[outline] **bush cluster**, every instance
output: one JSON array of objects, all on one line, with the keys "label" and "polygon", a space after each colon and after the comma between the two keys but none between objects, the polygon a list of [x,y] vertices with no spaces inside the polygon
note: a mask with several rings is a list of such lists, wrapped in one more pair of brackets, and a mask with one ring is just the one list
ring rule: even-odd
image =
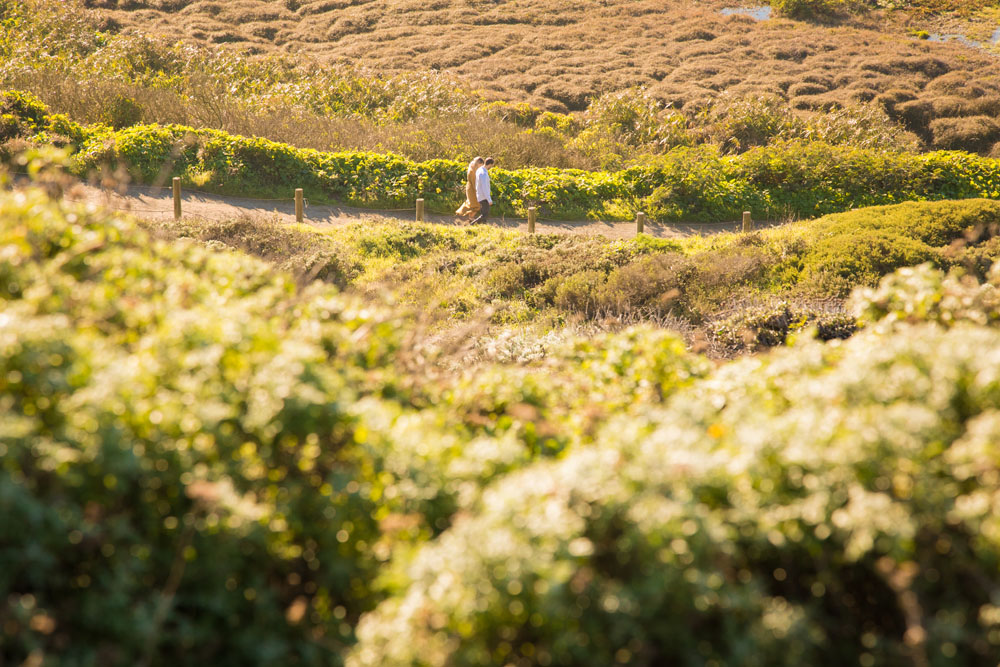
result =
[{"label": "bush cluster", "polygon": [[1000,228],[1000,203],[985,199],[944,202],[915,202],[851,211],[747,234],[726,234],[677,240],[659,239],[643,235],[627,240],[571,235],[527,235],[492,227],[457,227],[386,220],[365,222],[327,230],[285,226],[281,222],[243,219],[217,223],[147,223],[158,231],[220,243],[255,254],[300,277],[315,278],[369,292],[391,292],[401,302],[424,311],[428,322],[447,328],[459,320],[486,320],[497,327],[573,323],[618,327],[643,320],[683,331],[692,344],[702,335],[719,345],[713,352],[726,355],[780,343],[804,324],[815,325],[821,339],[843,337],[853,332],[854,320],[842,314],[842,301],[855,287],[874,287],[883,276],[900,267],[918,264],[929,258],[940,268],[960,267],[974,276],[984,276],[1000,255],[995,229]]}]

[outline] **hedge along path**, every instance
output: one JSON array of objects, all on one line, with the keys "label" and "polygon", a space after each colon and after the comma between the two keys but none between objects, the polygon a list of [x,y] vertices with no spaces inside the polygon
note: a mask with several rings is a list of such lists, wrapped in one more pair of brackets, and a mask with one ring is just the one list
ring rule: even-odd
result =
[{"label": "hedge along path", "polygon": [[[243,215],[272,217],[288,223],[296,222],[295,200],[291,195],[286,199],[263,199],[212,194],[181,188],[182,216],[212,220],[229,219]],[[173,187],[134,185],[115,191],[80,183],[74,187],[66,198],[131,213],[150,219],[173,219],[175,215]],[[305,197],[304,223],[325,227],[341,226],[371,219],[397,219],[401,221],[414,221],[416,208],[381,210],[334,205],[311,205]],[[536,218],[535,234],[567,234],[600,235],[613,239],[633,238],[637,233],[636,222],[577,220],[555,220]],[[691,236],[737,231],[741,228],[741,221],[717,223],[650,223],[647,218],[642,233],[659,238],[683,238]],[[529,232],[528,219],[503,216],[492,217],[489,224],[507,229],[517,229],[525,233]],[[430,213],[424,211],[424,222],[457,226],[467,224],[462,218]],[[764,225],[780,223],[758,223]]]},{"label": "hedge along path", "polygon": [[[721,223],[736,220],[747,210],[760,219],[813,218],[858,208],[911,201],[981,198],[1000,199],[1000,160],[947,150],[924,154],[895,153],[812,141],[777,142],[736,155],[723,155],[716,146],[677,147],[652,161],[611,173],[549,168],[498,169],[493,179],[498,215],[525,215],[530,206],[541,206],[538,212],[563,220],[635,220],[638,212],[646,213],[651,221]],[[14,92],[1,94],[14,112],[15,134],[39,145],[55,141],[74,149],[70,170],[82,177],[126,168],[135,183],[164,183],[175,177],[209,191],[235,193],[253,192],[283,198],[299,187],[327,201],[343,201],[354,205],[411,208],[416,198],[424,198],[427,210],[449,213],[460,205],[460,185],[464,180],[464,165],[451,160],[431,160],[419,163],[393,154],[317,151],[213,130],[176,126],[134,126],[117,131],[102,125],[84,127],[61,115],[54,115],[30,96]]]}]

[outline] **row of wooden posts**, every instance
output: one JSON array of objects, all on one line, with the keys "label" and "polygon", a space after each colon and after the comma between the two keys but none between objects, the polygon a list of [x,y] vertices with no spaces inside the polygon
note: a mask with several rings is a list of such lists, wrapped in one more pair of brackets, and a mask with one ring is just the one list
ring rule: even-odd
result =
[{"label": "row of wooden posts", "polygon": [[[181,203],[181,186],[179,177],[174,177],[172,183],[173,187],[174,219],[180,219],[182,214]],[[302,188],[296,188],[294,194],[296,222],[304,222],[304,203],[303,192]],[[529,207],[527,221],[529,234],[535,234],[537,215],[535,207]],[[424,222],[424,199],[419,197],[416,201],[416,222]],[[750,212],[746,210],[743,214],[742,223],[742,232],[752,231],[753,225]],[[646,221],[646,213],[638,212],[636,216],[636,234],[643,233]]]},{"label": "row of wooden posts", "polygon": [[[534,234],[536,225],[537,215],[535,207],[529,207],[527,213],[528,234]],[[748,232],[753,230],[753,224],[750,211],[744,211],[742,219],[742,232]],[[636,216],[636,234],[644,233],[646,218],[645,212],[638,212]],[[420,222],[424,222],[424,201],[421,197],[416,200],[416,221]]]}]

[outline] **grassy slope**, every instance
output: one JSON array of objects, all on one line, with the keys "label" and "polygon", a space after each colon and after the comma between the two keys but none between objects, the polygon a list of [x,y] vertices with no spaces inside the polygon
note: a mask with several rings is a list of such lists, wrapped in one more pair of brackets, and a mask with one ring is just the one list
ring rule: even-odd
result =
[{"label": "grassy slope", "polygon": [[235,44],[348,61],[391,72],[436,69],[452,72],[494,97],[527,102],[555,110],[581,110],[598,93],[641,84],[676,107],[695,106],[724,92],[735,95],[774,93],[806,109],[877,98],[925,138],[947,133],[945,127],[930,128],[934,119],[994,115],[1000,107],[1000,64],[987,54],[958,45],[925,42],[906,36],[906,29],[929,25],[927,19],[858,17],[836,27],[779,19],[759,23],[745,16],[721,16],[717,9],[734,3],[636,0],[610,3],[594,0],[580,2],[503,0],[488,3],[383,1],[296,2],[245,0],[241,2],[132,2],[128,8],[107,11],[115,21],[153,34]]},{"label": "grassy slope", "polygon": [[875,286],[881,277],[898,268],[930,260],[944,267],[963,266],[979,276],[1000,253],[992,238],[1000,224],[1000,203],[982,199],[956,202],[913,203],[864,209],[770,229],[750,235],[729,234],[671,242],[643,236],[623,242],[596,237],[527,236],[489,227],[460,228],[392,221],[364,223],[327,231],[247,219],[215,223],[149,223],[166,232],[224,244],[261,256],[296,274],[378,294],[392,293],[397,301],[424,313],[435,331],[453,329],[459,321],[542,329],[580,321],[599,328],[649,320],[687,332],[689,341],[708,343],[716,355],[782,343],[786,334],[808,323],[819,323],[824,337],[848,336],[854,329],[850,318],[838,314],[838,305],[854,287]]}]

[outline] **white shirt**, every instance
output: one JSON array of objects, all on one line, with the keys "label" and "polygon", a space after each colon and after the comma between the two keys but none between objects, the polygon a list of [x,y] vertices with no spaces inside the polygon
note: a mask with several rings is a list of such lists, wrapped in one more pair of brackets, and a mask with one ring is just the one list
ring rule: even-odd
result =
[{"label": "white shirt", "polygon": [[488,171],[484,165],[476,171],[476,185],[477,201],[487,201],[492,205],[490,182]]}]

